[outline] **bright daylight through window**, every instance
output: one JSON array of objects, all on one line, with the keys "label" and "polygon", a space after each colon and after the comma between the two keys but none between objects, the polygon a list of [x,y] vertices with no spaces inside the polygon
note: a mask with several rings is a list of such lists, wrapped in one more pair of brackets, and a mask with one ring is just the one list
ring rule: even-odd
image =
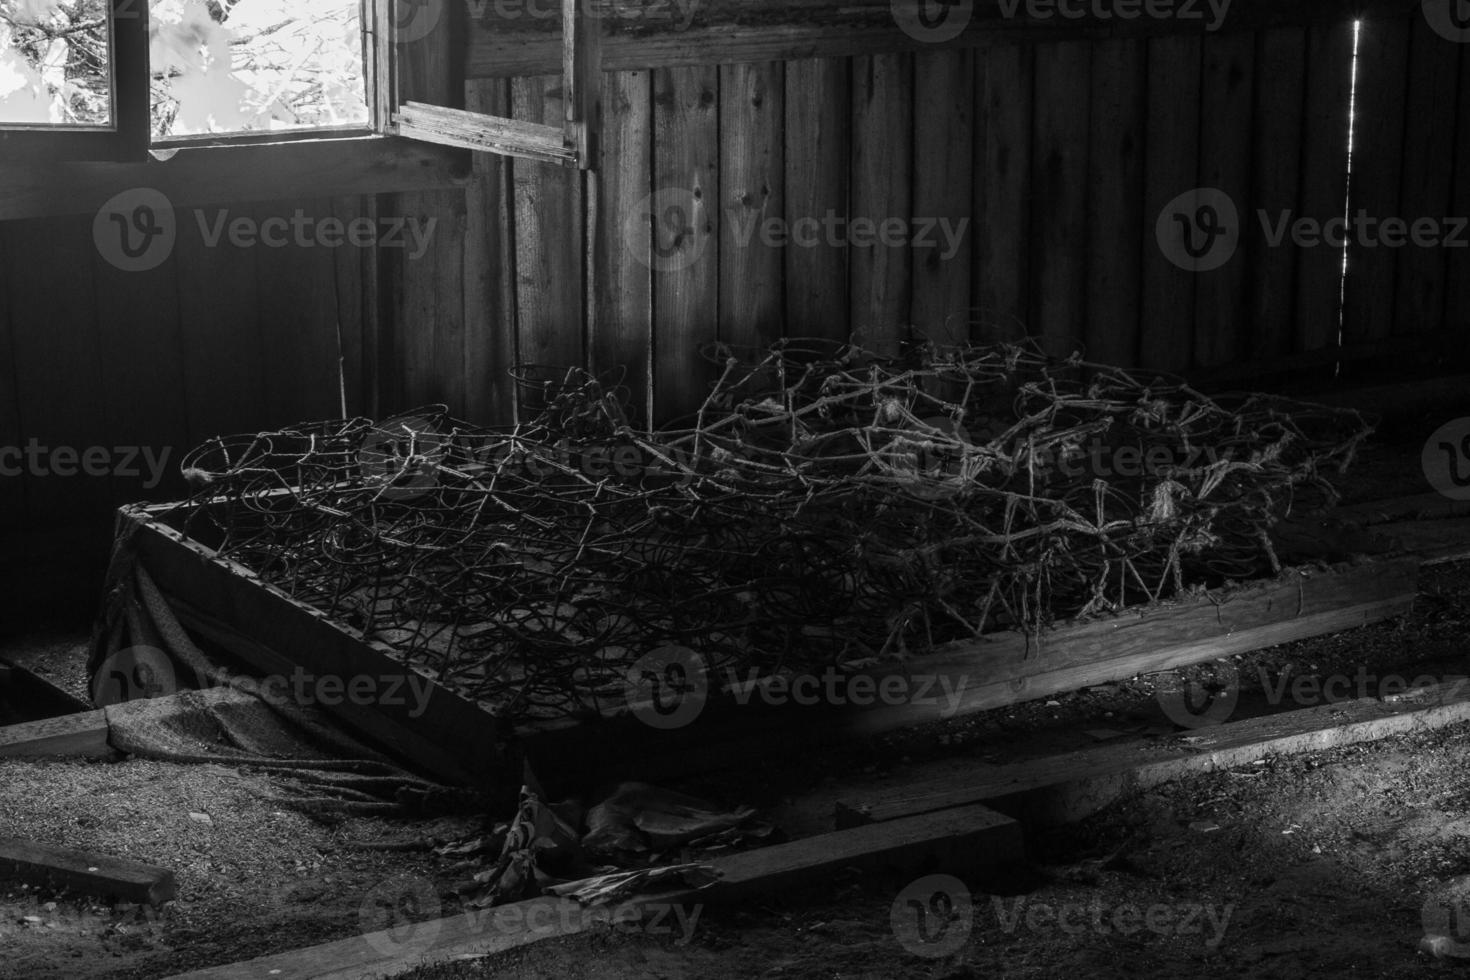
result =
[{"label": "bright daylight through window", "polygon": [[[359,0],[149,0],[150,132],[153,140],[368,126]],[[114,85],[107,0],[0,0],[0,126],[106,127],[111,121]]]}]

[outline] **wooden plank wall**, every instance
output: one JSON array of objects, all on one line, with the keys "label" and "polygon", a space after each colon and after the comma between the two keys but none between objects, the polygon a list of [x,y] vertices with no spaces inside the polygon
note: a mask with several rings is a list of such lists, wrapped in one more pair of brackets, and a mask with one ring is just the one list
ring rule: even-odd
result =
[{"label": "wooden plank wall", "polygon": [[[462,188],[223,206],[233,215],[434,219],[428,250],[209,247],[190,211],[182,210],[173,255],[151,272],[125,274],[98,258],[88,217],[0,222],[0,445],[167,446],[173,467],[188,447],[217,432],[248,431],[349,411],[378,417],[436,401],[476,423],[509,423],[516,415],[516,364],[580,365],[621,384],[634,422],[662,425],[695,409],[718,370],[700,351],[711,340],[758,347],[784,336],[847,337],[888,348],[914,330],[942,339],[1037,336],[1111,362],[1187,371],[1408,337],[1416,344],[1470,330],[1470,249],[1353,249],[1344,284],[1340,249],[1267,246],[1256,212],[1333,219],[1348,200],[1375,216],[1445,217],[1470,213],[1470,47],[1437,37],[1414,5],[1409,15],[1369,19],[1361,34],[1354,171],[1349,188],[1345,152],[1355,31],[1346,20],[1225,33],[1035,39],[965,50],[939,48],[605,72],[602,161],[593,174],[483,155]],[[122,475],[95,480],[0,478],[0,542],[19,570],[48,550],[46,527],[83,523],[94,546],[115,502],[181,493],[177,478],[151,490]],[[1243,220],[1238,255],[1217,271],[1188,272],[1169,261],[1156,237],[1163,206],[1201,185],[1226,190]],[[555,122],[563,111],[558,78],[471,78],[463,104],[497,114]],[[893,221],[946,219],[959,237],[848,246],[841,237],[860,219],[869,230]],[[782,221],[803,240],[783,245],[767,236]]]},{"label": "wooden plank wall", "polygon": [[[515,208],[490,194],[474,224],[499,231],[490,253],[509,258],[502,269],[466,264],[465,275],[490,276],[480,291],[516,299],[465,328],[494,336],[499,359],[581,365],[623,377],[633,416],[663,425],[694,410],[716,374],[699,349],[713,340],[762,345],[782,336],[857,337],[883,347],[916,330],[937,339],[991,339],[1031,334],[1062,350],[1079,345],[1099,361],[1194,372],[1419,333],[1437,337],[1468,325],[1463,249],[1353,251],[1343,314],[1343,250],[1269,243],[1261,219],[1340,217],[1348,197],[1347,140],[1355,37],[1350,20],[1230,32],[993,44],[986,47],[605,73],[605,152],[600,171],[581,178],[535,162],[505,161]],[[1375,214],[1415,216],[1466,213],[1465,145],[1467,47],[1436,37],[1416,10],[1371,21],[1363,33],[1354,200]],[[1191,272],[1172,263],[1156,240],[1160,214],[1169,201],[1202,186],[1226,192],[1240,217],[1235,257],[1219,269]],[[864,246],[769,243],[761,222],[943,219],[964,231],[958,242]],[[548,120],[560,109],[555,78],[470,80],[471,102],[508,83],[516,116]],[[500,395],[494,407],[508,419],[511,405]]]}]

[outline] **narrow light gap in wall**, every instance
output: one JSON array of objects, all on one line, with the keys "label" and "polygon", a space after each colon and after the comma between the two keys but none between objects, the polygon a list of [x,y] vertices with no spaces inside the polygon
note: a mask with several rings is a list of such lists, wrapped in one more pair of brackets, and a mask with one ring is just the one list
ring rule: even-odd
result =
[{"label": "narrow light gap in wall", "polygon": [[[1351,243],[1351,212],[1353,169],[1356,129],[1356,99],[1357,95],[1360,45],[1363,21],[1357,18],[1354,22],[1349,105],[1348,110],[1348,134],[1346,152],[1346,186],[1344,202],[1344,241],[1341,270],[1339,300],[1339,319],[1336,338],[1338,350],[1342,349],[1344,338],[1343,333],[1346,309],[1346,291],[1348,278]],[[1343,363],[1339,357],[1334,366],[1334,377],[1340,377]]]}]

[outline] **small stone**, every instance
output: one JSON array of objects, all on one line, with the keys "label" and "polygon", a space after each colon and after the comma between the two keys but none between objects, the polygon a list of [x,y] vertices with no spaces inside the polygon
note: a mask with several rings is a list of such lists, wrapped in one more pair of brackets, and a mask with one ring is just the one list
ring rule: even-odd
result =
[{"label": "small stone", "polygon": [[193,821],[208,826],[212,826],[213,822],[211,817],[205,813],[193,812],[189,812],[189,818]]}]

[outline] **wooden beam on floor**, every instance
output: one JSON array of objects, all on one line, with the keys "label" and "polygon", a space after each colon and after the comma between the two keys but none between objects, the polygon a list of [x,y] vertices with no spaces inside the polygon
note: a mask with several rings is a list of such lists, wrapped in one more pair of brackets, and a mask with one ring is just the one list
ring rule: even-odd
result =
[{"label": "wooden beam on floor", "polygon": [[567,899],[540,898],[487,910],[478,910],[307,948],[177,975],[169,980],[356,980],[394,976],[427,963],[493,954],[546,939],[576,934],[598,922],[636,923],[643,915],[660,914],[667,928],[680,922],[678,911],[698,916],[706,905],[742,902],[830,882],[834,873],[851,867],[878,873],[916,874],[934,870],[965,877],[996,871],[1023,860],[1023,843],[1019,823],[984,806],[976,805],[875,825],[842,830],[710,861],[722,877],[710,887],[641,895],[611,910],[588,910]]},{"label": "wooden beam on floor", "polygon": [[38,758],[53,757],[107,758],[115,754],[108,742],[108,726],[103,710],[94,710],[0,727],[0,758]]},{"label": "wooden beam on floor", "polygon": [[1068,823],[1094,813],[1124,795],[1192,775],[1247,765],[1265,757],[1312,752],[1470,721],[1470,678],[1453,678],[1386,699],[1370,698],[1328,704],[1199,729],[1186,735],[1089,750],[1012,765],[978,766],[970,773],[948,772],[941,778],[915,780],[867,798],[839,801],[835,809],[838,827],[857,826],[983,803],[1026,822]]},{"label": "wooden beam on floor", "polygon": [[174,898],[178,890],[176,879],[170,870],[119,857],[64,847],[45,845],[12,838],[0,838],[0,881],[19,881],[41,886],[73,889],[88,895],[156,906]]}]

